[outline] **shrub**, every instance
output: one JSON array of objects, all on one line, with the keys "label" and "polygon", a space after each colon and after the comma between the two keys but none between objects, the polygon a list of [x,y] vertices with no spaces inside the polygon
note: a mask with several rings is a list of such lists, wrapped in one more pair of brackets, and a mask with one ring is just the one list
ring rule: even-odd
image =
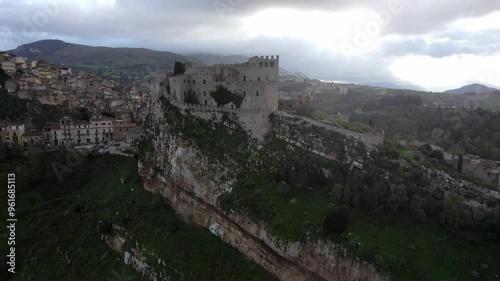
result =
[{"label": "shrub", "polygon": [[185,65],[184,63],[176,61],[174,65],[174,75],[179,74],[184,74],[186,70]]},{"label": "shrub", "polygon": [[331,211],[326,217],[323,222],[323,235],[326,237],[336,236],[340,236],[345,230],[349,223],[349,219],[347,215],[345,213],[337,211]]},{"label": "shrub", "polygon": [[112,233],[113,228],[112,224],[106,221],[105,221],[101,223],[99,227],[99,232],[104,235],[108,235]]},{"label": "shrub", "polygon": [[425,221],[427,217],[425,210],[423,208],[425,201],[422,197],[418,195],[414,195],[411,199],[410,209],[412,213],[416,220],[421,221]]},{"label": "shrub", "polygon": [[189,90],[186,95],[184,99],[184,102],[190,104],[199,104],[199,102],[198,97],[194,94],[192,90]]},{"label": "shrub", "polygon": [[168,204],[166,201],[166,199],[161,196],[157,195],[153,198],[153,199],[151,203],[151,207],[155,209],[166,209],[168,208]]},{"label": "shrub", "polygon": [[239,109],[244,99],[244,97],[236,94],[231,93],[228,89],[221,85],[218,85],[215,91],[210,92],[211,97],[216,101],[218,106],[223,106],[231,102]]}]

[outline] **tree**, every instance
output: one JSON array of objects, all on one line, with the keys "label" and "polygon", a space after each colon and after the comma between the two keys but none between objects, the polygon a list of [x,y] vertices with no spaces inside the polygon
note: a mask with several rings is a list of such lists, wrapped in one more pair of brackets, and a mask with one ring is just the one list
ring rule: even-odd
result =
[{"label": "tree", "polygon": [[[102,116],[111,118],[115,118],[116,117],[115,113],[111,112],[102,112]],[[84,120],[90,120],[86,118],[85,118]],[[87,117],[88,115],[88,110],[87,112]]]},{"label": "tree", "polygon": [[176,61],[174,64],[174,75],[179,74],[184,74],[186,70],[185,64],[181,62]]},{"label": "tree", "polygon": [[458,228],[463,227],[469,224],[472,220],[472,215],[463,202],[463,199],[460,195],[453,194],[446,198],[443,205],[443,210],[440,215],[442,223],[444,223],[450,226]]},{"label": "tree", "polygon": [[298,98],[298,114],[310,117],[312,113],[314,110],[312,104],[312,97],[311,95],[303,94],[305,95],[300,95]]},{"label": "tree", "polygon": [[344,189],[342,185],[338,183],[335,183],[332,189],[329,194],[330,198],[329,202],[329,206],[330,208],[335,210],[340,208],[343,204],[343,195]]},{"label": "tree", "polygon": [[460,172],[461,173],[463,169],[463,156],[464,155],[460,154],[458,160],[458,164],[457,168],[458,172]]},{"label": "tree", "polygon": [[418,195],[413,195],[411,199],[410,208],[411,211],[415,218],[419,221],[425,221],[427,217],[425,210],[423,208],[425,203],[425,199],[422,197]]},{"label": "tree", "polygon": [[323,229],[323,235],[326,237],[331,237],[332,235],[339,236],[344,232],[349,223],[349,219],[347,215],[345,213],[337,211],[333,211],[327,215],[323,222],[322,231]]},{"label": "tree", "polygon": [[402,208],[408,201],[408,199],[405,185],[401,184],[397,185],[393,183],[390,187],[390,192],[391,192],[387,200],[389,208],[395,212],[399,212]]},{"label": "tree", "polygon": [[211,97],[216,101],[218,106],[223,106],[231,102],[239,109],[244,99],[244,97],[237,94],[234,94],[222,85],[218,85],[220,86],[217,86],[215,91],[210,92]]},{"label": "tree", "polygon": [[198,104],[199,102],[198,97],[194,94],[192,90],[188,90],[188,91],[184,99],[184,102],[188,104]]},{"label": "tree", "polygon": [[5,82],[9,79],[11,78],[5,73],[3,69],[0,68],[0,85],[3,90],[5,87]]}]

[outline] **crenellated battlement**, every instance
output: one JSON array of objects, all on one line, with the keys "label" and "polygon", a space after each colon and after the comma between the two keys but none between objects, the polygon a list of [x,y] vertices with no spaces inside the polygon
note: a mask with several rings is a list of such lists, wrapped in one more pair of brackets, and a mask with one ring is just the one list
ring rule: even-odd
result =
[{"label": "crenellated battlement", "polygon": [[[265,67],[269,67],[273,68],[275,67],[279,67],[279,55],[269,55],[265,56],[255,56],[249,59],[249,61],[245,63],[229,64],[218,64],[211,66],[201,66],[187,65],[187,69],[192,71],[194,70],[198,71],[205,70],[211,72],[219,68],[233,69],[234,68],[250,68]],[[260,62],[263,62],[262,66],[261,67]]]}]

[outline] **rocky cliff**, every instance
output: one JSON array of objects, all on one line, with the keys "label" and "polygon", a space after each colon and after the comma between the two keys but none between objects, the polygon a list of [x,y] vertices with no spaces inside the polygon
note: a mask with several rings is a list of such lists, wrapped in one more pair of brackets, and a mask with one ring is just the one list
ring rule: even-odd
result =
[{"label": "rocky cliff", "polygon": [[[186,221],[190,221],[207,228],[213,233],[248,257],[255,261],[281,280],[335,280],[339,281],[388,280],[385,276],[380,274],[369,264],[343,257],[342,250],[332,242],[326,242],[320,239],[312,239],[299,242],[283,239],[275,234],[267,224],[234,205],[230,208],[221,208],[221,199],[232,191],[236,183],[241,180],[242,170],[254,176],[265,170],[277,170],[282,157],[286,157],[286,153],[264,151],[262,146],[244,138],[238,138],[238,127],[230,115],[224,116],[223,120],[202,121],[187,113],[182,113],[165,100],[153,106],[153,112],[148,118],[140,147],[139,171],[143,178],[145,188],[166,198],[175,209]],[[339,155],[346,152],[338,151]],[[339,146],[340,151],[344,146]]]}]

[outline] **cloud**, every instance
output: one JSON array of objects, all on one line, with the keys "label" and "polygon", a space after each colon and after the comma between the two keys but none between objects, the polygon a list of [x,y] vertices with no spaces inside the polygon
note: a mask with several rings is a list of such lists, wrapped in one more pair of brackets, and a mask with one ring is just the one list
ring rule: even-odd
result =
[{"label": "cloud", "polygon": [[460,31],[437,33],[426,36],[411,36],[403,37],[399,36],[386,38],[380,45],[379,51],[381,55],[388,56],[425,55],[436,58],[441,58],[449,56],[470,54],[477,55],[483,55],[487,56],[497,54],[500,50],[500,29],[486,30],[471,33]]},{"label": "cloud", "polygon": [[[310,76],[328,80],[342,80],[359,83],[370,81],[386,82],[398,80],[400,76],[388,68],[396,61],[412,55],[442,59],[457,55],[494,56],[499,53],[500,27],[497,19],[500,14],[500,1],[452,0],[356,0],[352,1],[330,0],[307,1],[299,0],[212,0],[208,1],[194,0],[57,0],[47,1],[20,0],[0,2],[0,49],[12,49],[21,44],[49,38],[63,39],[70,42],[93,45],[144,47],[181,53],[203,53],[256,55],[281,54],[282,64],[291,70],[304,72]],[[358,50],[353,56],[346,56],[345,45],[353,46]],[[362,32],[369,42],[365,46],[355,45]]]}]

